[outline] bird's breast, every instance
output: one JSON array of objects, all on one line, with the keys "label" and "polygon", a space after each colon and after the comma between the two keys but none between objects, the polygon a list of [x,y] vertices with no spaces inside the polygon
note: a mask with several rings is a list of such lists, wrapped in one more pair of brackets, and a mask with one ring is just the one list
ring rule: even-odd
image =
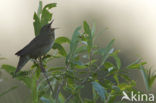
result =
[{"label": "bird's breast", "polygon": [[43,37],[40,41],[41,42],[36,45],[36,49],[35,49],[31,52],[31,56],[32,58],[36,58],[40,56],[45,55],[52,47],[54,43],[55,38],[53,37],[49,37],[51,36],[47,37]]}]

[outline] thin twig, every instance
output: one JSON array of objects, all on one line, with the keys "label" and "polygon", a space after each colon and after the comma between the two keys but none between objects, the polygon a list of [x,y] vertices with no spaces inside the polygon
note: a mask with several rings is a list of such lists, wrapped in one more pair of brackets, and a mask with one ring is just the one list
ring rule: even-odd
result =
[{"label": "thin twig", "polygon": [[88,65],[89,69],[89,73],[91,73],[91,64],[92,56],[92,52],[90,52],[89,55],[89,67]]},{"label": "thin twig", "polygon": [[68,96],[65,102],[65,103],[69,103],[67,102],[74,96],[72,94]]},{"label": "thin twig", "polygon": [[40,56],[39,61],[40,67],[42,72],[44,75],[49,86],[53,96],[54,96],[54,91],[51,84],[50,85],[50,80],[49,80],[44,67],[42,62],[42,58]]},{"label": "thin twig", "polygon": [[58,87],[57,92],[55,97],[56,99],[56,103],[58,103],[58,96],[61,89],[64,84],[64,79],[63,81]]}]

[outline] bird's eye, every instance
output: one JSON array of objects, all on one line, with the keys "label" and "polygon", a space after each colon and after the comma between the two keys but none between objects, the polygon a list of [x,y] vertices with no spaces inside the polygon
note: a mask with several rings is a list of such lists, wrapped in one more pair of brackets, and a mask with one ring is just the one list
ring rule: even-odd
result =
[{"label": "bird's eye", "polygon": [[46,27],[50,28],[50,25],[49,25]]}]

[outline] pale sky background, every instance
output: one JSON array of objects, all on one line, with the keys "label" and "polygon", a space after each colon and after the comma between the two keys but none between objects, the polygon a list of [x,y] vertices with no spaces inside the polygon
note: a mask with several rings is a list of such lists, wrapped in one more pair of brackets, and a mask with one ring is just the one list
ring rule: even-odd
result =
[{"label": "pale sky background", "polygon": [[[153,68],[156,68],[156,27],[156,0],[55,0],[58,3],[57,8],[53,9],[55,22],[54,21],[54,26],[62,28],[57,31],[57,36],[64,35],[70,36],[75,28],[80,25],[81,25],[83,20],[87,20],[91,23],[96,23],[97,27],[97,31],[105,31],[102,37],[108,41],[115,37],[116,41],[116,45],[121,52],[126,53],[130,52],[130,54],[134,51],[133,56],[143,57]],[[0,0],[0,24],[1,22],[0,29],[0,56],[8,58],[7,62],[16,65],[18,58],[13,54],[17,51],[23,47],[34,37],[33,28],[33,19],[32,19],[34,11],[37,10],[38,4],[38,0]],[[104,43],[101,37],[97,37],[100,45]],[[44,0],[44,5],[48,2],[54,2],[54,0],[48,0]],[[107,40],[105,36],[110,36]],[[6,61],[0,62],[5,63]],[[105,30],[105,28],[109,28]]]},{"label": "pale sky background", "polygon": [[[82,24],[83,20],[87,20],[91,24],[96,22],[97,32],[103,32],[101,35],[97,36],[97,45],[104,47],[111,39],[116,38],[115,47],[121,51],[121,55],[123,55],[128,59],[124,61],[130,60],[134,60],[139,57],[143,57],[144,60],[148,62],[148,65],[152,67],[156,72],[156,0],[44,0],[43,4],[46,4],[50,2],[54,2],[58,3],[57,8],[53,9],[54,17],[53,19],[55,19],[54,26],[61,28],[56,31],[57,37],[62,35],[66,36],[71,37],[72,33],[76,27]],[[38,5],[38,0],[0,0],[0,56],[8,59],[6,60],[0,61],[0,64],[6,63],[16,66],[18,61],[18,57],[13,54],[22,48],[33,39],[34,35],[33,24],[33,15],[35,10],[36,12]],[[20,90],[26,94],[26,96],[21,95],[20,99],[26,100],[28,95],[28,91],[21,87],[13,94],[17,96],[16,100],[18,100],[18,94]],[[10,96],[10,101],[6,98],[4,97],[5,103],[10,103],[15,98]],[[2,82],[5,86],[1,86],[1,91],[9,83]],[[9,81],[10,84],[16,81]]]}]

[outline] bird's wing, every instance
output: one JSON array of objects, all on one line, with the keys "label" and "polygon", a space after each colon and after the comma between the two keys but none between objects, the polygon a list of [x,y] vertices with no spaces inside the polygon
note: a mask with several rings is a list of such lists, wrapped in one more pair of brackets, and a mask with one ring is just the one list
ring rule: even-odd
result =
[{"label": "bird's wing", "polygon": [[34,38],[31,42],[22,49],[19,51],[15,53],[15,55],[20,56],[25,55],[31,52],[31,51],[36,49],[37,45],[41,45],[39,46],[43,45],[43,44],[40,39],[44,39],[41,37],[39,37],[43,35],[38,35],[38,36]]}]

